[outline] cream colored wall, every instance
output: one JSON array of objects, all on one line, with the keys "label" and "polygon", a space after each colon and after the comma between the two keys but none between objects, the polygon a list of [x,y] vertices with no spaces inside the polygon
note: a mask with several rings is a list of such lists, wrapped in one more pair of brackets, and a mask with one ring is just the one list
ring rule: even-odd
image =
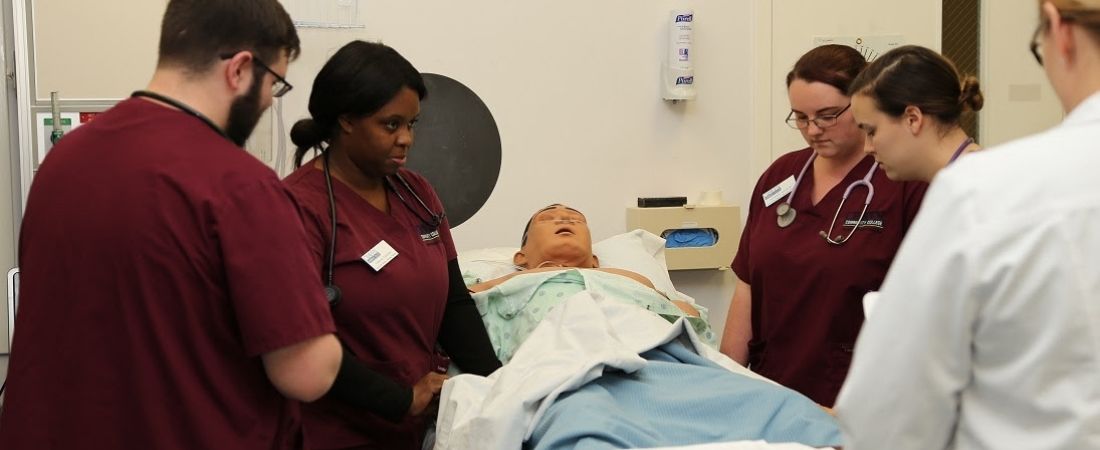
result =
[{"label": "cream colored wall", "polygon": [[981,81],[986,103],[979,116],[980,124],[980,142],[987,147],[1044,130],[1060,122],[1063,116],[1061,106],[1042,69],[1036,62],[1027,48],[1031,34],[1038,22],[1038,8],[1036,0],[985,0],[982,7],[981,66]]},{"label": "cream colored wall", "polygon": [[49,100],[51,91],[59,91],[63,99],[117,99],[127,97],[133,90],[146,86],[155,66],[161,16],[167,0],[52,0],[48,1],[32,1],[34,24],[36,97],[40,100]]}]

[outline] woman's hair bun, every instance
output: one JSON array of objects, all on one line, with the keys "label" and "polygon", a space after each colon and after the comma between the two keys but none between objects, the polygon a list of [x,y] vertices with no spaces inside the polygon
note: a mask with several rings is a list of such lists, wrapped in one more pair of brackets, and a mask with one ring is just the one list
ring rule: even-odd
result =
[{"label": "woman's hair bun", "polygon": [[980,88],[979,80],[974,75],[968,75],[963,78],[961,85],[960,103],[967,109],[974,111],[980,111],[984,104],[984,96]]}]

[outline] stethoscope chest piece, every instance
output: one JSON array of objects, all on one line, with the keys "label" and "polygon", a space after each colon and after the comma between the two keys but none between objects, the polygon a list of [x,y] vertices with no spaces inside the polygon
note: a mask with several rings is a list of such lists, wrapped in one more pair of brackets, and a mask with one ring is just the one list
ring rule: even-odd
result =
[{"label": "stethoscope chest piece", "polygon": [[338,304],[341,299],[341,290],[335,285],[328,285],[324,287],[324,293],[327,300],[330,306],[334,306]]},{"label": "stethoscope chest piece", "polygon": [[792,224],[796,216],[796,211],[787,202],[783,202],[776,208],[778,227],[785,228]]}]

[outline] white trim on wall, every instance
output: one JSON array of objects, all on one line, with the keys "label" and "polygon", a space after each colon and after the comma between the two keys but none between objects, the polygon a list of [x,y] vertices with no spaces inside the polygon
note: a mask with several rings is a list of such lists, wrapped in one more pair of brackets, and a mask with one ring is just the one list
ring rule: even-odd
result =
[{"label": "white trim on wall", "polygon": [[[753,141],[753,147],[749,151],[750,176],[743,180],[744,191],[751,193],[757,179],[778,155],[773,155],[772,120],[774,106],[772,102],[772,92],[775,81],[772,76],[773,16],[772,1],[764,2],[752,2],[755,28],[752,35],[754,40],[752,60],[754,64],[752,79]],[[741,200],[741,212],[743,221],[747,219],[749,204]]]},{"label": "white trim on wall", "polygon": [[33,161],[32,114],[31,107],[33,95],[30,82],[32,74],[28,42],[30,19],[27,0],[13,0],[13,47],[15,56],[16,106],[18,146],[18,163],[20,167],[20,183],[19,210],[23,211],[33,174]]}]

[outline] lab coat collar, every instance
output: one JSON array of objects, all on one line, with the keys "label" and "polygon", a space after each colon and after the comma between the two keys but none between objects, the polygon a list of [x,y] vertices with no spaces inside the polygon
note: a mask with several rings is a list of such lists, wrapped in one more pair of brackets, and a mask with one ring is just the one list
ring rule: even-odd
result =
[{"label": "lab coat collar", "polygon": [[1100,120],[1100,91],[1094,93],[1079,104],[1063,121],[1063,125],[1077,125]]}]

